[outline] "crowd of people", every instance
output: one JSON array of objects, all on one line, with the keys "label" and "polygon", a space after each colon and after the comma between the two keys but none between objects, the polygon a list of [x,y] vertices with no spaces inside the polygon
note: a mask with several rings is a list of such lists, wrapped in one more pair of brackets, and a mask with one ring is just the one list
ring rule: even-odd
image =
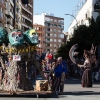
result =
[{"label": "crowd of people", "polygon": [[44,75],[46,78],[47,80],[48,78],[51,88],[51,90],[56,93],[56,92],[60,94],[61,93],[63,93],[64,86],[64,82],[65,76],[67,72],[67,64],[63,61],[62,57],[57,57],[59,58],[52,60],[54,59],[50,59],[47,57],[46,56],[45,60],[42,61],[42,66],[44,74]]},{"label": "crowd of people", "polygon": [[[68,78],[68,77],[72,77],[77,78],[82,80],[81,83],[82,81],[82,86],[85,87],[92,87],[92,81],[99,81],[100,71],[99,65],[100,65],[99,63],[100,61],[96,60],[95,54],[94,57],[91,61],[91,59],[93,55],[91,56],[90,57],[90,52],[89,52],[85,50],[84,51],[84,57],[80,58],[79,60],[80,64],[74,64],[70,59],[66,59],[66,60],[61,57],[55,58],[53,56],[50,52],[49,50],[47,53],[43,53],[42,56],[42,57],[37,56],[37,59],[41,64],[42,66],[42,70],[44,73],[45,78],[48,80],[51,87],[51,89],[54,93],[58,92],[56,93],[62,94],[64,89],[64,80]],[[38,59],[39,57],[41,60]]]},{"label": "crowd of people", "polygon": [[45,76],[48,81],[49,79],[50,87],[51,85],[51,90],[55,93],[57,93],[62,94],[63,92],[64,86],[64,82],[65,76],[67,72],[67,66],[66,62],[63,61],[62,57],[59,57],[55,59],[53,59],[53,55],[48,52],[47,53],[45,57],[42,61],[42,68],[44,73],[44,77]]}]

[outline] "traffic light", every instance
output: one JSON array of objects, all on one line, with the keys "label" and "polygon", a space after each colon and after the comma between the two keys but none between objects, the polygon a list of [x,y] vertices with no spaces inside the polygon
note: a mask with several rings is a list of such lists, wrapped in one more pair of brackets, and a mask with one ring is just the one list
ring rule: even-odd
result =
[{"label": "traffic light", "polygon": [[22,4],[28,4],[28,0],[22,0]]}]

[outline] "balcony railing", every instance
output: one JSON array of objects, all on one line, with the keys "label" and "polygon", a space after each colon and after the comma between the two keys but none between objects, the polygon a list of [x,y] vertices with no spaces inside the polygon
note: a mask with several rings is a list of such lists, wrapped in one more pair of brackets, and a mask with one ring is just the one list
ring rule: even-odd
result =
[{"label": "balcony railing", "polygon": [[10,17],[14,18],[13,13],[9,11],[5,10],[4,13],[9,17]]},{"label": "balcony railing", "polygon": [[25,16],[28,21],[32,22],[32,16],[31,15],[29,16],[26,14],[22,12],[22,15]]},{"label": "balcony railing", "polygon": [[0,10],[0,18],[3,18],[3,14]]},{"label": "balcony railing", "polygon": [[3,27],[3,25],[4,24],[0,23],[0,27]]},{"label": "balcony railing", "polygon": [[32,7],[33,3],[33,0],[29,0],[29,3]]},{"label": "balcony railing", "polygon": [[100,12],[100,1],[97,1],[94,5],[94,12]]}]

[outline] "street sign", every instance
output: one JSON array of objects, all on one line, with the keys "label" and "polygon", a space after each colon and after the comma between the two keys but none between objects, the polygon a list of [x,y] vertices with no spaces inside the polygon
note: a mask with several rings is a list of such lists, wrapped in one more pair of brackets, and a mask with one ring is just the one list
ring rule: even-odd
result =
[{"label": "street sign", "polygon": [[13,55],[13,61],[21,61],[21,56],[19,55]]}]

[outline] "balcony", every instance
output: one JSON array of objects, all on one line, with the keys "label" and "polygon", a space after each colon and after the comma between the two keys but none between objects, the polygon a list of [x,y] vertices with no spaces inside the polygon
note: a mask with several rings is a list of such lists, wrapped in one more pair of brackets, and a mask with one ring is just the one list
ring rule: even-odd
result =
[{"label": "balcony", "polygon": [[10,0],[10,2],[14,8],[14,5],[13,0]]},{"label": "balcony", "polygon": [[29,4],[32,8],[33,5],[34,0],[33,2],[33,0],[29,0]]},{"label": "balcony", "polygon": [[94,12],[100,12],[100,1],[97,1],[94,5]]},{"label": "balcony", "polygon": [[7,28],[7,24],[4,24],[4,27]]},{"label": "balcony", "polygon": [[31,16],[26,15],[28,14],[22,13],[22,17],[23,17],[29,21],[32,22],[33,20],[32,21],[32,16],[30,15]]},{"label": "balcony", "polygon": [[9,24],[4,24],[4,27],[7,28],[11,29],[12,31],[13,27]]},{"label": "balcony", "polygon": [[0,6],[4,7],[2,8],[5,9],[6,7],[6,5],[4,1],[2,0],[0,0]]},{"label": "balcony", "polygon": [[24,10],[28,13],[32,15],[33,13],[32,9],[29,9],[23,5],[22,8]]},{"label": "balcony", "polygon": [[0,10],[0,18],[3,19],[3,14]]},{"label": "balcony", "polygon": [[6,20],[4,15],[0,10],[0,20],[2,23],[6,23]]},{"label": "balcony", "polygon": [[12,12],[6,10],[4,11],[8,18],[12,17],[13,19],[14,17],[12,13]]},{"label": "balcony", "polygon": [[0,23],[0,27],[3,27],[3,25],[4,24]]},{"label": "balcony", "polygon": [[11,20],[12,19],[8,18],[6,23],[9,24],[11,24]]}]

